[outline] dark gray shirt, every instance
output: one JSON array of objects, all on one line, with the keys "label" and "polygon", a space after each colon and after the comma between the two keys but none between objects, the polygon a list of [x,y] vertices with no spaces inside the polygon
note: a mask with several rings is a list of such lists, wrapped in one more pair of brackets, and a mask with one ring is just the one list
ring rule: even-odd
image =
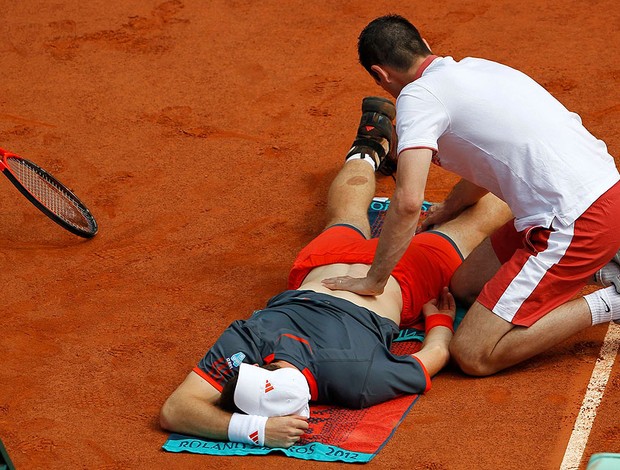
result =
[{"label": "dark gray shirt", "polygon": [[195,370],[219,390],[237,369],[241,362],[261,365],[282,359],[296,366],[307,377],[313,401],[353,408],[362,408],[388,400],[402,394],[415,394],[424,392],[430,384],[425,370],[419,361],[411,355],[396,355],[390,352],[391,341],[398,333],[398,327],[394,322],[346,300],[317,292],[296,290],[284,292],[272,298],[265,309],[256,311],[248,320],[234,321],[224,332],[200,362]]}]

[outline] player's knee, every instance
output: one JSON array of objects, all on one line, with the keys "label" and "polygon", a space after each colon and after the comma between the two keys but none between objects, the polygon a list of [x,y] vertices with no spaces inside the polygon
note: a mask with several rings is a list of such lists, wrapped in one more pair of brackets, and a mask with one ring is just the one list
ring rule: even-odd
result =
[{"label": "player's knee", "polygon": [[455,337],[450,344],[450,354],[452,358],[463,372],[468,375],[481,377],[491,375],[497,371],[490,360],[490,356],[483,351],[479,350],[473,349],[469,341],[465,342]]}]

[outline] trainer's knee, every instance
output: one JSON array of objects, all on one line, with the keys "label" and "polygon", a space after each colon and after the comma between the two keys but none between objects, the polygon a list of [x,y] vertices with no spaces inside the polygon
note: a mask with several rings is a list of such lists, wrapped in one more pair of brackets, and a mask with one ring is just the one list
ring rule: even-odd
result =
[{"label": "trainer's knee", "polygon": [[464,341],[456,336],[451,342],[449,347],[451,357],[465,374],[481,377],[491,375],[499,370],[494,366],[489,355],[485,351],[473,348],[470,341]]}]

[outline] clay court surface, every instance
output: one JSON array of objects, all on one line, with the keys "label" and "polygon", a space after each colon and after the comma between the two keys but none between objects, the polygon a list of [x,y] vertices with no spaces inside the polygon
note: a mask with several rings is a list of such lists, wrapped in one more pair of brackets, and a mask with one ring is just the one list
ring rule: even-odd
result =
[{"label": "clay court surface", "polygon": [[[438,55],[485,57],[517,67],[534,77],[581,118],[592,133],[606,141],[611,154],[620,157],[620,63],[615,51],[620,43],[620,12],[616,1],[557,0],[412,2],[184,0],[127,2],[120,0],[0,0],[0,146],[37,162],[75,190],[99,220],[100,233],[89,242],[64,232],[28,204],[8,182],[0,183],[0,248],[2,295],[0,322],[0,435],[17,469],[134,469],[346,467],[342,464],[310,463],[278,456],[223,458],[165,453],[160,448],[168,435],[158,427],[158,409],[231,320],[248,316],[282,289],[295,252],[322,228],[327,189],[354,137],[362,96],[383,93],[356,62],[356,40],[361,29],[376,16],[395,11],[414,21]],[[607,329],[604,325],[589,329],[523,365],[486,379],[467,378],[452,367],[440,374],[369,468],[448,469],[558,469]],[[620,452],[620,363],[616,360],[580,466],[595,452]],[[441,201],[457,178],[434,169],[425,197]],[[389,196],[394,186],[390,178],[379,182],[380,195]]]}]

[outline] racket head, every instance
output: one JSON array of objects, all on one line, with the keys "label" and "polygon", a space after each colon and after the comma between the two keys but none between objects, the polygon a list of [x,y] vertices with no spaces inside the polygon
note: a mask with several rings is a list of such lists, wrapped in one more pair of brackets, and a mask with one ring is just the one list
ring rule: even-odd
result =
[{"label": "racket head", "polygon": [[52,220],[73,234],[86,238],[91,238],[98,232],[98,226],[94,217],[76,195],[49,173],[34,163],[15,154],[0,149],[1,163],[0,168],[5,175],[13,184],[31,203]]}]

